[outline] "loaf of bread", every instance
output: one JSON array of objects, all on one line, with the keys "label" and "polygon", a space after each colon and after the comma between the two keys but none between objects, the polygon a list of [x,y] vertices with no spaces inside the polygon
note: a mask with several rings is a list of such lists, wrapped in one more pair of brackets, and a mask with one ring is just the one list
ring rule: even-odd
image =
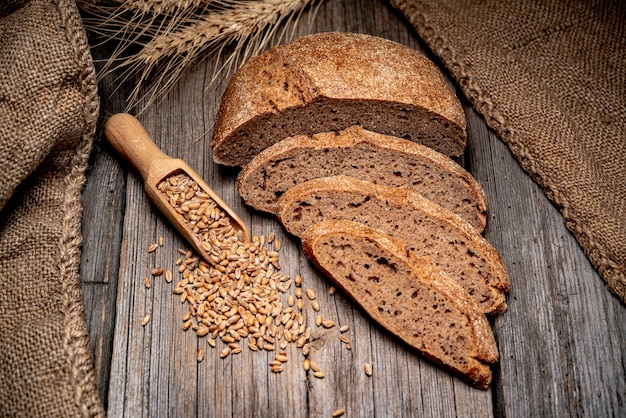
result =
[{"label": "loaf of bread", "polygon": [[355,222],[343,220],[326,220],[311,226],[304,232],[302,239],[304,252],[316,266],[375,321],[428,358],[455,373],[475,387],[487,388],[491,381],[491,372],[489,364],[497,361],[498,354],[493,335],[489,324],[474,302],[458,283],[433,264],[428,257],[419,257],[405,248],[405,243],[378,230]]},{"label": "loaf of bread", "polygon": [[435,264],[459,283],[474,300],[482,312],[488,314],[500,314],[506,310],[505,293],[510,288],[508,276],[499,254],[476,230],[460,217],[423,197],[406,186],[390,188],[344,175],[310,180],[288,189],[278,202],[278,218],[288,232],[300,237],[309,226],[326,219],[344,219],[362,223],[403,240],[408,248],[420,256],[429,256]]},{"label": "loaf of bread", "polygon": [[286,139],[261,152],[240,172],[238,180],[239,192],[246,203],[259,210],[273,213],[277,213],[277,200],[283,193],[297,184],[315,178],[339,175],[346,175],[393,187],[408,185],[430,200],[466,219],[473,227],[482,232],[486,223],[486,199],[482,188],[468,172],[449,158],[427,147],[402,139],[371,132],[353,125],[340,133],[329,132],[308,136],[298,136]]},{"label": "loaf of bread", "polygon": [[282,139],[297,135],[340,130],[352,125],[359,125],[370,130],[419,142],[449,156],[461,155],[466,145],[466,119],[459,101],[444,81],[437,67],[420,53],[406,46],[374,36],[350,33],[322,33],[301,38],[273,49],[248,61],[232,78],[222,98],[213,133],[213,158],[216,163],[232,166],[242,166],[265,148]]}]

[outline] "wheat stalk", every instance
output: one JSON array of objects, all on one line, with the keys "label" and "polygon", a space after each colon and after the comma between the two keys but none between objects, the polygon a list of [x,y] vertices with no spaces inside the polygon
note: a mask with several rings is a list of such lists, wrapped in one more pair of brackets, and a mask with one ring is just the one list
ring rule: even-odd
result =
[{"label": "wheat stalk", "polygon": [[[93,6],[88,9],[93,17],[85,19],[85,27],[107,39],[113,38],[119,40],[119,45],[100,71],[100,78],[113,71],[120,72],[116,81],[120,84],[133,76],[137,82],[127,101],[127,111],[141,102],[144,109],[166,94],[178,80],[184,71],[200,59],[213,54],[216,63],[224,58],[223,64],[215,69],[208,86],[221,74],[234,70],[243,62],[265,49],[271,42],[276,43],[282,39],[289,26],[294,30],[303,10],[318,0],[128,0],[115,7]],[[130,56],[123,55],[136,44],[142,48]],[[276,32],[282,27],[281,33]]]}]

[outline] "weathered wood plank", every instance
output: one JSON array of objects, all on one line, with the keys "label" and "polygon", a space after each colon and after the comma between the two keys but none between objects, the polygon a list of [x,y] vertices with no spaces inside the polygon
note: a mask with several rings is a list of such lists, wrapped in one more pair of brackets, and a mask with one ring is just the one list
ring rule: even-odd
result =
[{"label": "weathered wood plank", "polygon": [[495,319],[495,329],[501,355],[499,381],[494,387],[496,414],[511,416],[622,416],[625,410],[624,351],[626,347],[626,312],[617,299],[610,295],[572,235],[567,231],[562,217],[537,185],[522,170],[504,143],[498,140],[471,109],[467,108],[469,135],[472,139],[467,152],[473,173],[484,187],[490,204],[490,220],[485,236],[500,252],[512,278],[508,312]]},{"label": "weathered wood plank", "polygon": [[[125,201],[125,171],[109,151],[109,147],[100,136],[96,135],[94,147],[86,174],[86,184],[83,190],[82,199],[84,209],[82,227],[83,243],[81,255],[81,286],[92,349],[94,354],[95,372],[98,377],[100,397],[106,405],[108,401],[108,392],[116,309],[116,298],[118,282],[119,262]],[[129,84],[120,85],[113,82],[115,75],[111,74],[99,86],[99,94],[105,104],[101,110],[101,119],[124,108],[123,97],[129,90]],[[111,45],[107,44],[93,49],[92,55],[97,68],[101,67],[103,59],[109,56]]]}]

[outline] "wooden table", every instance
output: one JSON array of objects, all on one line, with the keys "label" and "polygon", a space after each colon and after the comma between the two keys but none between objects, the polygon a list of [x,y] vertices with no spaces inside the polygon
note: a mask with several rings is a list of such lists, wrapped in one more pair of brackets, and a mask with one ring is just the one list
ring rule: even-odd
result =
[{"label": "wooden table", "polygon": [[[176,271],[177,249],[188,247],[148,202],[137,174],[127,169],[98,134],[84,189],[84,244],[82,258],[82,283],[87,318],[101,393],[110,416],[329,417],[337,408],[345,408],[347,417],[538,416],[626,416],[626,309],[607,289],[564,224],[562,217],[537,185],[522,170],[507,147],[461,97],[468,120],[468,148],[460,161],[484,187],[490,207],[485,237],[499,250],[512,280],[507,312],[491,321],[500,353],[491,390],[476,390],[430,364],[379,328],[340,294],[328,295],[328,283],[304,258],[295,239],[285,234],[276,220],[245,207],[235,189],[236,170],[220,167],[211,162],[210,135],[227,76],[205,89],[216,62],[209,60],[190,70],[161,103],[148,109],[140,118],[160,148],[169,155],[186,160],[248,224],[253,234],[266,235],[273,231],[282,242],[281,261],[284,274],[304,276],[305,286],[317,290],[324,315],[350,327],[351,351],[331,332],[322,333],[313,323],[315,339],[312,356],[327,375],[320,380],[302,370],[302,355],[291,345],[287,350],[289,361],[279,374],[271,373],[268,364],[275,353],[249,351],[220,360],[219,348],[212,349],[204,339],[182,329],[182,318],[187,309],[172,292],[173,284],[157,277],[147,289],[143,283],[153,267],[162,266]],[[368,33],[406,44],[433,58],[404,19],[383,2],[364,0],[325,0],[311,26],[307,26],[308,11],[295,35],[333,30]],[[109,76],[100,85],[103,118],[122,110],[129,86],[118,87]],[[165,245],[151,255],[145,250],[162,235]],[[107,45],[94,49],[95,58],[105,58],[111,49]],[[367,377],[362,371],[364,363],[373,363],[373,376]],[[198,348],[207,350],[203,362],[195,360]],[[140,320],[151,313],[152,321],[144,327]],[[314,314],[309,308],[306,321],[313,322]]]}]

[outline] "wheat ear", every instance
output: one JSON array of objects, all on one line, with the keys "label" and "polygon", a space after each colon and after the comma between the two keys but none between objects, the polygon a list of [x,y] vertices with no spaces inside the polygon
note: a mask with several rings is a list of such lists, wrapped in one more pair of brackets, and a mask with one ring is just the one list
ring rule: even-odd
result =
[{"label": "wheat ear", "polygon": [[196,9],[200,7],[209,5],[212,1],[210,0],[115,0],[123,8],[129,10],[137,10],[144,13],[161,14],[172,14],[183,10]]},{"label": "wheat ear", "polygon": [[149,77],[155,73],[154,69],[159,68],[159,74],[146,95],[147,99],[146,106],[169,90],[179,78],[183,71],[191,65],[201,54],[213,52],[220,57],[226,45],[234,44],[234,50],[219,69],[214,74],[210,83],[225,69],[229,71],[250,57],[257,54],[265,48],[274,35],[281,22],[296,15],[314,0],[264,0],[257,1],[230,2],[232,7],[212,11],[179,30],[166,32],[153,38],[143,49],[128,61],[129,65],[142,69],[137,85],[131,94],[130,103],[137,102],[140,96],[142,85],[147,82]]},{"label": "wheat ear", "polygon": [[[144,110],[156,100],[164,96],[179,79],[185,69],[197,60],[210,54],[214,54],[214,62],[224,62],[216,67],[207,87],[211,85],[219,75],[237,68],[243,62],[262,51],[271,43],[279,43],[289,26],[294,30],[304,9],[315,2],[321,4],[321,0],[116,0],[120,5],[113,7],[102,4],[91,4],[78,0],[80,6],[90,14],[84,20],[87,29],[102,36],[105,40],[116,39],[119,44],[99,72],[99,79],[110,73],[116,73],[115,83],[120,87],[127,79],[134,79],[136,85],[127,100],[127,112],[141,102]],[[142,47],[137,53],[130,55],[126,54],[134,46]],[[317,8],[309,17],[314,18]]]}]

